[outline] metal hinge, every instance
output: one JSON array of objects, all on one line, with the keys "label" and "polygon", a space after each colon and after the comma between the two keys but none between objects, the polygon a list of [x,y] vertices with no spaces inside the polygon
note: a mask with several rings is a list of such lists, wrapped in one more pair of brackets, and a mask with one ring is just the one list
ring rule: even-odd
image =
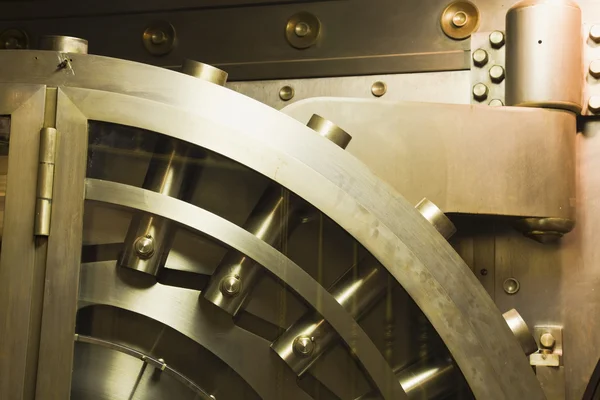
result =
[{"label": "metal hinge", "polygon": [[41,129],[40,134],[39,160],[38,169],[38,177],[36,195],[36,209],[34,227],[34,235],[39,236],[48,236],[50,231],[50,225],[52,206],[56,148],[57,142],[57,132],[55,128],[46,127]]}]

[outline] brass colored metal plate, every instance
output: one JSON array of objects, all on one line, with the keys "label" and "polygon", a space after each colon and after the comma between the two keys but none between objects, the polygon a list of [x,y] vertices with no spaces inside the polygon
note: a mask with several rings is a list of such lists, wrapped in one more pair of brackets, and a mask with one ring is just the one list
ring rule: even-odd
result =
[{"label": "brass colored metal plate", "polygon": [[319,38],[321,30],[321,23],[315,15],[307,12],[300,12],[290,17],[286,25],[285,34],[286,34],[286,38],[290,45],[296,48],[301,49],[307,48],[315,44]]},{"label": "brass colored metal plate", "polygon": [[472,3],[468,1],[456,1],[447,6],[442,13],[440,22],[443,32],[449,37],[456,40],[462,40],[468,38],[479,27],[480,19],[480,14],[478,8]]},{"label": "brass colored metal plate", "polygon": [[144,30],[142,38],[144,46],[149,53],[153,55],[159,56],[167,54],[176,46],[176,31],[172,24],[166,21],[154,21]]}]

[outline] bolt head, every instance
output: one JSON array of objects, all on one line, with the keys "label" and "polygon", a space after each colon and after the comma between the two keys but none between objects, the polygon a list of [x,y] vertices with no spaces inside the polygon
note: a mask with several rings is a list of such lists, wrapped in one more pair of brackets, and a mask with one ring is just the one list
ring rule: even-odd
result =
[{"label": "bolt head", "polygon": [[291,100],[294,96],[295,92],[292,86],[284,86],[280,89],[279,94],[280,100],[287,101]]},{"label": "bolt head", "polygon": [[473,95],[474,99],[480,102],[484,101],[488,96],[489,91],[487,86],[482,83],[477,83],[473,88]]},{"label": "bolt head", "polygon": [[308,357],[314,352],[315,344],[311,337],[305,336],[299,336],[294,339],[293,345],[293,349],[298,355]]},{"label": "bolt head", "polygon": [[373,83],[371,88],[371,92],[373,96],[377,97],[381,97],[382,96],[387,92],[387,85],[384,83],[386,82],[378,81],[374,83]]},{"label": "bolt head", "polygon": [[600,96],[591,96],[588,101],[588,109],[593,113],[599,113],[600,111]]},{"label": "bolt head", "polygon": [[139,258],[143,259],[147,259],[151,257],[154,253],[155,247],[154,240],[151,235],[146,235],[137,238],[134,243],[134,248]]},{"label": "bolt head", "polygon": [[483,67],[488,61],[488,53],[483,49],[478,49],[472,53],[472,58],[475,66],[479,67]]},{"label": "bolt head", "polygon": [[455,27],[460,28],[466,25],[468,21],[468,17],[466,13],[463,11],[458,11],[453,15],[452,19],[452,23]]},{"label": "bolt head", "polygon": [[518,292],[520,288],[520,285],[517,279],[513,278],[507,278],[503,283],[503,287],[504,291],[508,294],[514,294]]},{"label": "bolt head", "polygon": [[600,78],[600,59],[596,59],[591,62],[589,66],[589,74],[595,78],[597,79]]},{"label": "bolt head", "polygon": [[600,25],[593,25],[590,29],[589,36],[592,41],[596,43],[600,43]]},{"label": "bolt head", "polygon": [[167,41],[167,37],[165,33],[165,32],[158,30],[160,31],[154,31],[151,36],[151,42],[155,45],[159,45],[164,43]]},{"label": "bolt head", "polygon": [[499,107],[504,106],[502,100],[498,99],[493,99],[487,104],[492,107]]},{"label": "bolt head", "polygon": [[499,65],[494,65],[490,68],[489,73],[490,79],[495,83],[500,83],[504,80],[505,76],[505,71],[503,67]]},{"label": "bolt head", "polygon": [[556,340],[552,334],[550,333],[545,333],[541,335],[540,340],[540,346],[546,349],[552,349],[555,345],[556,344]]},{"label": "bolt head", "polygon": [[489,35],[489,39],[490,43],[493,48],[498,49],[502,47],[505,43],[505,36],[503,32],[499,31],[494,31]]},{"label": "bolt head", "polygon": [[294,30],[294,32],[296,36],[301,37],[305,37],[309,32],[310,34],[310,26],[305,22],[299,22],[295,25]]},{"label": "bolt head", "polygon": [[242,287],[242,283],[239,277],[235,275],[231,275],[222,279],[220,286],[221,291],[225,296],[233,297],[237,296],[240,292]]}]

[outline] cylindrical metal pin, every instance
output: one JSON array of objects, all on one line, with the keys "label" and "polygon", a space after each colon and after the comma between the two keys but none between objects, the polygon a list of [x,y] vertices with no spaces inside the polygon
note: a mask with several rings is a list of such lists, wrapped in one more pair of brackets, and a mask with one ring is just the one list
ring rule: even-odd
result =
[{"label": "cylindrical metal pin", "polygon": [[[204,297],[230,314],[235,316],[246,301],[262,272],[262,267],[242,254],[230,251],[225,256],[213,274],[207,287],[203,292]],[[272,185],[265,192],[259,200],[243,227],[248,231],[274,247],[278,247],[284,235],[290,235],[299,222],[300,218],[295,204],[288,204],[286,193],[277,185]],[[352,139],[350,135],[333,123],[317,115],[313,115],[307,126],[344,149]],[[236,291],[226,290],[232,281],[232,277],[236,277]]]},{"label": "cylindrical metal pin", "polygon": [[65,53],[72,53],[87,54],[88,50],[88,42],[87,40],[75,37],[52,35],[41,36],[39,43],[39,48],[42,50],[50,50]]}]

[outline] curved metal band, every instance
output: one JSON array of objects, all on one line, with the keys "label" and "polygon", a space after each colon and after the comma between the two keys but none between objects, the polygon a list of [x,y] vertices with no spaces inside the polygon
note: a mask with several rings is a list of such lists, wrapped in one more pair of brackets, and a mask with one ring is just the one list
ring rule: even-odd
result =
[{"label": "curved metal band", "polygon": [[[434,228],[405,200],[388,185],[376,177],[360,162],[300,123],[268,107],[221,87],[179,74],[169,75],[170,82],[178,87],[177,94],[163,91],[151,95],[135,73],[119,71],[120,76],[127,76],[136,82],[120,89],[135,96],[144,93],[145,98],[95,90],[63,87],[59,92],[59,99],[70,100],[87,118],[143,128],[171,136],[214,151],[249,167],[290,189],[325,213],[356,239],[380,261],[409,294],[428,318],[449,349],[476,397],[483,399],[517,398],[525,394],[532,399],[543,399],[544,395],[527,361],[523,359],[520,347],[492,300],[460,257]],[[127,68],[127,63],[105,59],[97,64],[80,58],[81,63],[96,71],[98,66]],[[91,84],[89,78],[79,81],[84,85],[98,87],[98,83]],[[145,69],[141,65],[134,64],[137,73]],[[231,118],[231,109],[237,110],[237,118]],[[114,90],[107,80],[105,88]],[[148,78],[150,70],[141,75]]]},{"label": "curved metal band", "polygon": [[208,393],[186,377],[174,369],[158,360],[134,349],[120,344],[100,339],[90,336],[75,334],[75,341],[77,342],[86,343],[100,346],[123,353],[136,358],[162,370],[187,387],[192,390],[201,398],[205,400],[214,400],[214,396],[212,399]]},{"label": "curved metal band", "polygon": [[[150,287],[141,287],[128,284],[122,277],[134,273],[116,267],[116,261],[89,263],[82,265],[79,301],[80,308],[93,304],[108,305],[144,315],[171,327],[202,346],[224,362],[255,390],[260,397],[266,399],[280,399],[282,387],[289,399],[307,400],[311,398],[297,386],[295,374],[273,361],[268,341],[236,326],[228,315],[215,314],[211,304],[198,302],[199,291],[150,283]],[[274,386],[263,376],[282,376],[281,387]]]},{"label": "curved metal band", "polygon": [[344,308],[320,285],[307,273],[282,254],[255,236],[234,224],[214,214],[185,202],[166,196],[139,188],[117,183],[86,178],[86,199],[93,200],[133,208],[172,220],[210,237],[246,255],[264,267],[274,275],[283,281],[306,301],[329,322],[352,351],[384,398],[398,400],[407,398],[388,363],[364,331]]}]

